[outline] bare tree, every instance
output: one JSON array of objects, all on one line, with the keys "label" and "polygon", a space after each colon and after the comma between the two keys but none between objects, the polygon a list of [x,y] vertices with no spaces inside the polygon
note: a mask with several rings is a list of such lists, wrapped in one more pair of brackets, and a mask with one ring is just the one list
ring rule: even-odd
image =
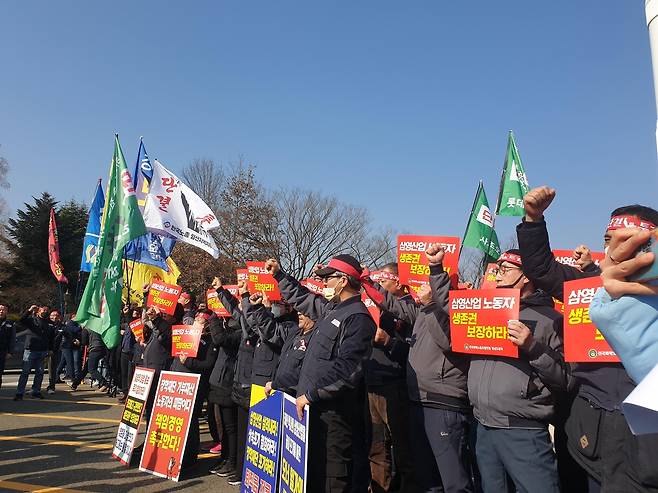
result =
[{"label": "bare tree", "polygon": [[391,233],[387,231],[372,235],[370,231],[368,214],[366,209],[339,202],[335,197],[323,195],[315,191],[294,188],[280,190],[275,196],[276,214],[278,225],[276,236],[268,242],[274,246],[274,252],[287,272],[299,278],[309,274],[315,264],[324,262],[339,253],[350,253],[367,265],[376,265],[389,255],[391,248]]},{"label": "bare tree", "polygon": [[198,158],[183,169],[182,176],[187,185],[208,205],[213,212],[217,213],[221,206],[221,192],[224,185],[226,172],[222,165],[216,165],[214,161],[209,159],[200,159]]}]

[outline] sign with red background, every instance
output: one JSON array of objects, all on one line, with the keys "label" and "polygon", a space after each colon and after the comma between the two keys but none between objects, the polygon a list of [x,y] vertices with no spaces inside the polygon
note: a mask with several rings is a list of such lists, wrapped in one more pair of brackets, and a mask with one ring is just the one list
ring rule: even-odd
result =
[{"label": "sign with red background", "polygon": [[146,435],[139,470],[176,481],[180,479],[181,460],[183,456],[189,431],[191,415],[193,411],[200,379],[200,375],[167,371],[162,371],[158,383],[153,407]]},{"label": "sign with red background", "polygon": [[149,307],[154,306],[161,310],[160,311],[169,315],[173,315],[175,311],[178,300],[182,291],[182,287],[177,285],[168,284],[161,281],[152,280],[146,304]]},{"label": "sign with red background", "polygon": [[519,289],[487,289],[478,290],[450,291],[449,296],[451,340],[453,351],[464,353],[513,357],[518,359],[518,347],[508,339],[508,320],[519,320]]},{"label": "sign with red background", "polygon": [[281,300],[281,295],[276,281],[273,276],[266,271],[265,266],[265,262],[255,261],[247,261],[248,278],[247,282],[249,291],[251,294],[264,292],[271,301],[277,301]]},{"label": "sign with red background", "polygon": [[181,355],[191,358],[196,357],[201,339],[202,327],[198,327],[193,325],[174,325],[172,328],[172,356],[176,357]]},{"label": "sign with red background", "polygon": [[428,236],[413,235],[399,235],[398,240],[397,255],[400,283],[408,286],[413,290],[417,292],[421,285],[429,283],[429,267],[425,251],[430,243],[440,243],[445,249],[443,264],[445,271],[449,274],[452,286],[456,288],[458,283],[458,268],[460,239],[456,237]]},{"label": "sign with red background", "polygon": [[589,316],[589,305],[597,289],[602,286],[602,279],[598,276],[564,282],[564,346],[565,362],[620,362],[619,358],[606,341],[604,337],[592,322]]}]

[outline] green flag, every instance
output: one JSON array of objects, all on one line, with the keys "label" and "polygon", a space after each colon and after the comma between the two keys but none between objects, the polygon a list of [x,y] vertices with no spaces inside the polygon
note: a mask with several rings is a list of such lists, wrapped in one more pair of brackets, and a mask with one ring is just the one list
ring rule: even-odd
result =
[{"label": "green flag", "polygon": [[463,246],[473,247],[482,251],[490,257],[497,260],[500,255],[500,249],[497,236],[494,227],[494,219],[490,209],[482,182],[480,182],[478,188],[473,206],[466,230],[463,242]]},{"label": "green flag", "polygon": [[123,271],[122,259],[124,246],[131,240],[146,234],[146,228],[137,204],[132,178],[126,164],[117,136],[115,136],[115,145],[108,183],[106,202],[96,257],[76,315],[76,320],[89,330],[100,333],[108,349],[114,347],[120,342],[120,314],[122,301]]},{"label": "green flag", "polygon": [[501,180],[499,197],[496,214],[503,216],[524,216],[523,196],[529,191],[528,180],[520,158],[512,131],[510,131],[508,141],[506,156]]}]

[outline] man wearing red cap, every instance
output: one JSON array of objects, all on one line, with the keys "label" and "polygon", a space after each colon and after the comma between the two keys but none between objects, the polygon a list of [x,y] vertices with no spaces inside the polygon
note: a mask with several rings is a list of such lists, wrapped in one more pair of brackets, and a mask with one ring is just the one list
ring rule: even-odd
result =
[{"label": "man wearing red cap", "polygon": [[301,419],[304,405],[309,404],[311,408],[309,430],[308,484],[307,491],[339,493],[351,491],[353,473],[353,440],[357,424],[365,405],[357,391],[363,377],[363,362],[370,354],[376,326],[360,297],[361,284],[365,277],[363,270],[358,261],[349,255],[338,255],[332,259],[326,267],[319,268],[314,273],[323,279],[324,286],[323,297],[317,296],[281,270],[277,261],[272,259],[266,261],[266,268],[274,275],[283,296],[295,309],[306,314],[317,321],[314,335],[308,344],[297,387],[297,410]]},{"label": "man wearing red cap", "polygon": [[[658,452],[658,436],[652,435],[637,437],[632,434],[621,411],[621,403],[636,386],[620,363],[578,363],[572,365],[573,385],[577,391],[566,424],[568,447],[573,457],[588,475],[590,492],[601,491],[616,491],[633,492],[658,491],[658,478],[654,462],[629,459],[629,457],[655,457]],[[531,190],[524,198],[525,215],[522,223],[517,226],[517,237],[526,275],[539,287],[559,300],[563,300],[563,282],[571,280],[600,275],[599,268],[584,273],[576,268],[558,263],[552,255],[544,212],[549,207],[556,195],[555,189],[544,186]],[[604,244],[607,249],[612,232],[622,229],[654,230],[658,221],[658,211],[638,204],[618,208],[613,211],[604,236]],[[566,479],[565,486],[574,481],[572,472]],[[567,491],[583,491],[573,489]]]},{"label": "man wearing red cap", "polygon": [[519,320],[509,320],[508,325],[508,337],[519,349],[519,358],[472,355],[468,378],[468,391],[477,425],[476,453],[484,493],[508,491],[508,477],[513,480],[516,491],[558,493],[559,485],[556,461],[548,431],[548,425],[554,414],[554,393],[567,389],[567,367],[563,359],[563,344],[561,338],[562,316],[554,309],[552,297],[537,289],[524,273],[521,257],[518,250],[508,250],[499,257],[496,278],[497,288],[514,288],[520,290]]}]

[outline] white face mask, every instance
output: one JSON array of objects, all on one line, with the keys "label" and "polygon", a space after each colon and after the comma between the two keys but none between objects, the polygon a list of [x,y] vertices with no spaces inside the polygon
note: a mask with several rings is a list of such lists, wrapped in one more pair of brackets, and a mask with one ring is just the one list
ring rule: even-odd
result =
[{"label": "white face mask", "polygon": [[323,290],[323,295],[328,301],[332,301],[337,295],[334,287],[324,287]]}]

